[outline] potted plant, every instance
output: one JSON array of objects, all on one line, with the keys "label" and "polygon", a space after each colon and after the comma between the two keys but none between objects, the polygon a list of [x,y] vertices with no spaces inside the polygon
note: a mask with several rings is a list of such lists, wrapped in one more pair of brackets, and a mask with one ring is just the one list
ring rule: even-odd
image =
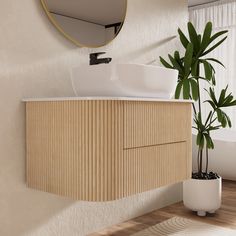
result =
[{"label": "potted plant", "polygon": [[[214,149],[214,144],[210,133],[221,128],[231,127],[231,121],[224,108],[236,105],[233,95],[227,91],[228,87],[222,89],[219,95],[217,96],[214,89],[216,85],[214,62],[224,66],[220,61],[215,58],[209,58],[206,56],[226,40],[227,31],[222,31],[212,34],[212,23],[208,22],[205,27],[203,34],[198,34],[190,21],[188,24],[188,37],[178,28],[178,32],[181,42],[185,50],[185,54],[182,58],[179,52],[175,51],[173,56],[168,54],[170,62],[168,62],[161,57],[160,58],[161,63],[166,67],[172,69],[177,69],[179,73],[175,95],[176,100],[181,96],[185,99],[191,99],[196,101],[192,103],[193,109],[193,128],[197,133],[196,144],[198,147],[198,153],[197,157],[198,171],[192,174],[192,179],[185,181],[183,185],[183,197],[184,205],[191,210],[196,211],[199,216],[205,216],[206,212],[213,213],[221,206],[221,191],[222,179],[217,173],[209,172],[208,167],[209,149]],[[209,105],[209,113],[203,117],[202,110],[202,106]],[[209,98],[202,102],[202,92],[206,92]]]}]

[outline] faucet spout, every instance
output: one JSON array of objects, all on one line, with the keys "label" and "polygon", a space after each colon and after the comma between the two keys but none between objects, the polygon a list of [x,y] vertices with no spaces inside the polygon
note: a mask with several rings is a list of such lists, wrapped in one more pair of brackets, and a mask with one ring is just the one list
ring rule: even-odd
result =
[{"label": "faucet spout", "polygon": [[99,55],[105,54],[105,52],[97,52],[99,53],[94,53],[90,54],[90,65],[105,64],[107,64],[111,62],[112,60],[112,58],[98,58]]}]

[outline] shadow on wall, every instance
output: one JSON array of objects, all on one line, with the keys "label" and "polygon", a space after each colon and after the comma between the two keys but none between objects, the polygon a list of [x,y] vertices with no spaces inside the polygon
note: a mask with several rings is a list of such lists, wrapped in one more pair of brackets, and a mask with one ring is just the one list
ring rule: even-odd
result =
[{"label": "shadow on wall", "polygon": [[[172,36],[163,39],[151,44],[149,44],[145,47],[140,47],[140,48],[133,51],[129,51],[129,53],[121,55],[130,59],[131,61],[136,60],[141,56],[143,57],[143,55],[150,53],[152,51],[156,50],[160,47],[161,47],[174,40],[175,40],[177,36]],[[147,61],[146,64],[152,64],[158,61],[159,59],[160,58],[156,58],[150,61]]]},{"label": "shadow on wall", "polygon": [[[137,195],[114,201],[106,202],[87,202],[77,201],[66,208],[57,213],[50,219],[39,223],[32,231],[28,231],[27,235],[32,236],[30,235],[37,236],[53,235],[60,236],[58,235],[82,236],[103,229],[105,225],[110,226],[114,224],[114,222],[123,222],[124,220],[131,219],[144,214],[158,208],[169,205],[170,202],[176,202],[176,197],[180,201],[182,198],[182,183],[176,185],[172,185],[147,192],[138,194]],[[130,204],[130,200],[136,206],[135,211]],[[116,214],[118,210],[120,214]],[[58,198],[55,194],[55,199]],[[173,195],[177,195],[174,198]],[[61,235],[60,232],[64,232]]]}]

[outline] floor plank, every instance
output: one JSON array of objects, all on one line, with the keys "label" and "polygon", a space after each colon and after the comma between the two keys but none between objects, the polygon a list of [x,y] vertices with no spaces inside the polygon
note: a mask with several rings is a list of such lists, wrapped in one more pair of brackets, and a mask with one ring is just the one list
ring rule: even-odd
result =
[{"label": "floor plank", "polygon": [[149,227],[173,217],[178,216],[203,222],[233,229],[236,229],[236,182],[230,181],[223,181],[223,185],[222,204],[221,208],[214,214],[209,214],[205,217],[199,217],[193,212],[189,210],[184,207],[182,202],[174,204],[158,210],[156,210],[147,214],[113,226],[96,233],[91,234],[88,236],[129,236],[135,233],[143,230]]}]

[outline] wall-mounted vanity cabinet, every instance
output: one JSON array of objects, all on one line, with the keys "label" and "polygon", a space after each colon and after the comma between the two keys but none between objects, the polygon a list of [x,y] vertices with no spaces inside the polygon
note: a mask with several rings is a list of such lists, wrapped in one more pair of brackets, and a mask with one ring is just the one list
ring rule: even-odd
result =
[{"label": "wall-mounted vanity cabinet", "polygon": [[80,200],[93,201],[110,201],[178,182],[182,181],[191,177],[192,156],[191,143],[191,103],[187,101],[144,99],[99,99],[73,98],[75,99],[33,100],[26,100],[27,167],[27,185],[32,188]]}]

